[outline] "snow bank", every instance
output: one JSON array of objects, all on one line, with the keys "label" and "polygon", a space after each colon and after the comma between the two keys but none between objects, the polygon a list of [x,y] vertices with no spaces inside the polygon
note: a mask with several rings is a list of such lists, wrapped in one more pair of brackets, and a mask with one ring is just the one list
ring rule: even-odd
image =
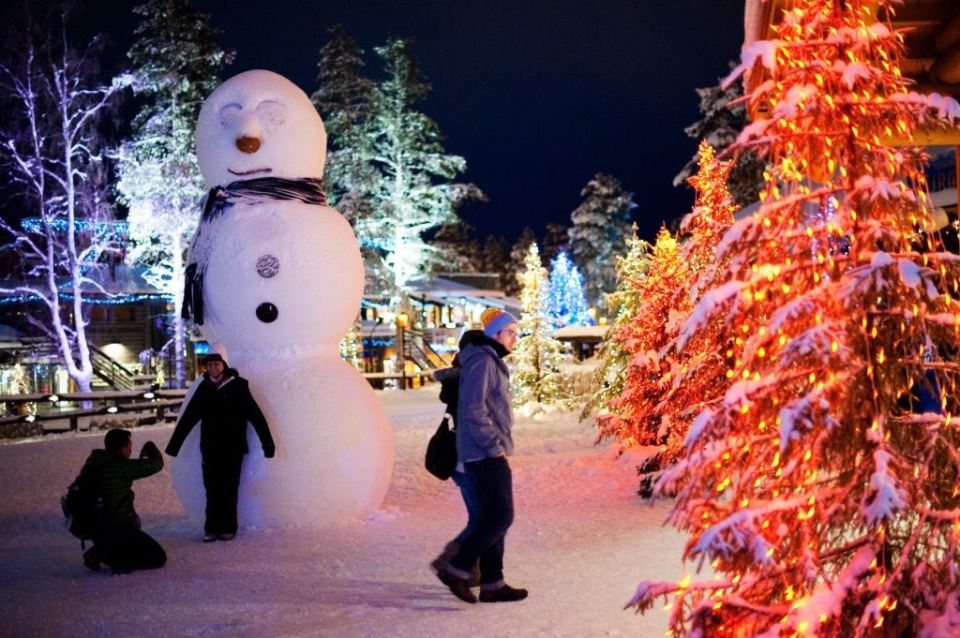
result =
[{"label": "snow bank", "polygon": [[[666,628],[666,615],[656,609],[641,617],[623,609],[640,580],[680,578],[682,538],[663,525],[668,504],[648,505],[636,498],[636,466],[644,453],[641,449],[618,457],[613,446],[594,447],[594,427],[577,422],[577,413],[561,413],[539,421],[519,420],[515,427],[516,455],[512,459],[517,519],[507,538],[506,571],[508,583],[529,588],[531,597],[522,603],[469,606],[454,599],[426,566],[464,523],[464,510],[454,484],[433,479],[422,467],[422,453],[443,412],[434,386],[422,390],[380,394],[398,441],[393,481],[381,510],[364,522],[335,524],[320,528],[290,527],[243,531],[233,542],[200,543],[201,529],[185,515],[174,492],[169,470],[136,483],[137,505],[146,530],[165,546],[170,560],[162,570],[119,576],[90,572],[82,566],[79,543],[62,528],[58,499],[91,449],[101,445],[102,433],[51,436],[39,441],[0,445],[0,553],[1,635],[338,636],[661,636]],[[133,431],[136,450],[149,438],[164,447],[172,426],[151,426]]]}]

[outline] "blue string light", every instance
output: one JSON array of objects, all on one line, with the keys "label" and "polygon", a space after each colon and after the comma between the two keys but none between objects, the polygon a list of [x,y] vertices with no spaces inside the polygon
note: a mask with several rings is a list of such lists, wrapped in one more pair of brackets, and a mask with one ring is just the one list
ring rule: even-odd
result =
[{"label": "blue string light", "polygon": [[[111,297],[97,297],[85,296],[83,304],[100,305],[120,305],[138,303],[145,301],[156,301],[166,303],[172,301],[173,297],[169,295],[159,294],[137,294],[133,295],[118,295]],[[25,303],[32,303],[41,301],[40,295],[13,295],[9,296],[0,297],[0,305],[5,305]],[[62,301],[72,301],[74,297],[73,294],[61,293],[60,297]]]},{"label": "blue string light", "polygon": [[[96,234],[103,234],[113,239],[124,240],[128,237],[129,231],[128,221],[122,220],[96,221],[79,219],[74,221],[74,229],[79,232],[92,232]],[[28,217],[21,220],[21,227],[29,233],[42,233],[46,224],[40,219],[36,217]],[[56,232],[60,233],[68,231],[67,220],[58,218],[47,222],[48,226]]]}]

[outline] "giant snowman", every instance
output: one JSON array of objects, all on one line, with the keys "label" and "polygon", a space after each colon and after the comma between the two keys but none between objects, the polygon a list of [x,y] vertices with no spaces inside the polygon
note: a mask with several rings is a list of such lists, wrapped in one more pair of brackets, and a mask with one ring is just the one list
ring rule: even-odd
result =
[{"label": "giant snowman", "polygon": [[[386,415],[365,379],[338,357],[338,343],[358,314],[364,285],[363,264],[352,228],[336,210],[307,198],[285,197],[283,185],[322,179],[327,139],[322,121],[305,93],[284,77],[269,71],[255,70],[239,74],[220,85],[203,104],[196,129],[196,147],[202,173],[209,189],[219,187],[222,206],[214,216],[209,201],[188,258],[201,283],[202,317],[197,321],[204,335],[250,383],[250,389],[269,422],[277,450],[275,459],[266,459],[251,426],[248,430],[249,454],[245,456],[240,487],[238,514],[240,526],[267,526],[279,524],[321,524],[367,516],[380,506],[390,481],[394,457],[394,438]],[[205,503],[197,426],[191,431],[172,467],[174,486],[188,514],[202,521]],[[265,192],[252,186],[266,183],[281,194]]]}]

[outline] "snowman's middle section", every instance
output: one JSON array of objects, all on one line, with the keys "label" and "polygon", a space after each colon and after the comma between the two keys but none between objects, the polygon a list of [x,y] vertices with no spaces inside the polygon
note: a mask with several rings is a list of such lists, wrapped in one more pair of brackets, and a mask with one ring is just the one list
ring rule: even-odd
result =
[{"label": "snowman's middle section", "polygon": [[223,344],[229,349],[252,349],[282,346],[303,346],[306,351],[323,345],[336,346],[356,318],[363,292],[363,266],[355,236],[346,220],[333,208],[294,201],[267,200],[256,204],[239,203],[229,208],[203,231],[210,241],[204,275],[205,322],[202,330],[210,341]]}]

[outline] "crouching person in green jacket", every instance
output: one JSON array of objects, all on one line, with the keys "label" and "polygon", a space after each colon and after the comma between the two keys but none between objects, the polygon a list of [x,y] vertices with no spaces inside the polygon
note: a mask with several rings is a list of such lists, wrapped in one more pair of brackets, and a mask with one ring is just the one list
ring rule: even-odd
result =
[{"label": "crouching person in green jacket", "polygon": [[131,459],[133,444],[130,432],[122,429],[110,429],[105,436],[103,449],[93,450],[87,460],[83,471],[92,473],[98,477],[103,504],[94,539],[94,546],[84,554],[84,564],[94,570],[99,569],[101,562],[109,566],[114,573],[128,573],[134,570],[160,568],[166,563],[166,553],[157,541],[141,530],[140,520],[134,508],[133,481],[158,473],[163,467],[164,463],[162,455],[154,443],[149,441],[143,445],[138,459]]}]

